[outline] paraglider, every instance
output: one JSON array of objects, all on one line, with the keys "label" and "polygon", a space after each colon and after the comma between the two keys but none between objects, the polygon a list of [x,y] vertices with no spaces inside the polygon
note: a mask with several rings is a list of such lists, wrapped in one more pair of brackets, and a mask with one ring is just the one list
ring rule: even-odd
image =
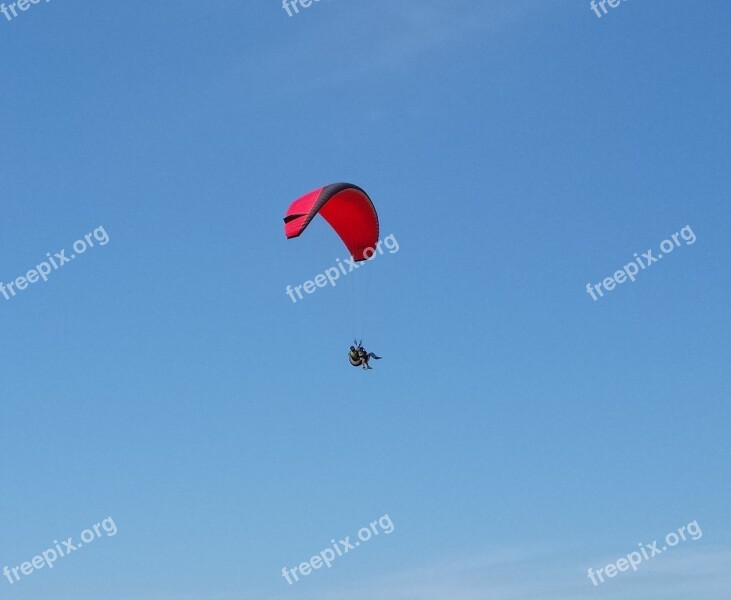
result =
[{"label": "paraglider", "polygon": [[[285,235],[287,239],[299,237],[305,230],[316,215],[321,215],[338,235],[344,243],[351,255],[353,263],[370,259],[375,254],[379,236],[379,226],[378,215],[371,199],[363,189],[355,185],[347,183],[336,183],[313,190],[291,203],[284,218]],[[361,341],[350,347],[349,360],[352,366],[361,366],[365,371],[373,368],[368,364],[371,358],[381,360],[376,354],[365,350]]]},{"label": "paraglider", "polygon": [[367,352],[362,345],[362,342],[354,342],[357,346],[357,349],[355,345],[350,346],[349,353],[349,360],[351,365],[355,367],[360,366],[365,370],[372,369],[368,361],[372,358],[378,360],[382,358],[371,352]]}]

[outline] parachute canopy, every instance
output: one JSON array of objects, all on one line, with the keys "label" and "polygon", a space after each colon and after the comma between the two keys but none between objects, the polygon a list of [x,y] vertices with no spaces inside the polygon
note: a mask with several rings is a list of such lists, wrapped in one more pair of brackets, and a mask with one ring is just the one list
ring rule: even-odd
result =
[{"label": "parachute canopy", "polygon": [[342,239],[355,261],[364,261],[372,255],[378,241],[379,233],[378,217],[374,205],[365,191],[356,185],[345,183],[335,183],[312,191],[297,199],[290,205],[284,218],[285,234],[288,239],[298,237],[307,227],[313,218],[319,213],[330,225]]}]

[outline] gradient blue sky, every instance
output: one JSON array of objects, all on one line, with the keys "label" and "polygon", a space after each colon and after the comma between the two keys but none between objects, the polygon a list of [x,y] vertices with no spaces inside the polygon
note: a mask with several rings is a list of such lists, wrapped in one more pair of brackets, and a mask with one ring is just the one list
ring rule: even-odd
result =
[{"label": "gradient blue sky", "polygon": [[[0,578],[1,596],[21,600],[294,599],[483,600],[607,598],[726,600],[731,594],[731,536],[729,458],[729,206],[731,5],[725,0],[628,0],[599,20],[584,1],[492,0],[323,0],[289,19],[278,1],[101,2],[52,0],[0,24],[2,107],[0,114],[0,280],[7,283],[101,224],[111,239],[8,301],[0,298],[2,371],[0,567],[17,565],[110,515],[119,531],[13,585]],[[379,210],[383,235],[394,233],[401,248],[294,306],[284,293],[345,256],[344,246],[322,221],[297,240],[285,241],[281,219],[291,199],[332,181],[353,181],[369,191]],[[396,528],[289,588],[280,573],[388,512]],[[585,574],[696,519],[704,535],[594,589]],[[596,303],[584,290],[688,224],[698,238]],[[384,358],[367,374],[348,366],[344,352],[356,333]],[[357,294],[367,309],[354,316]]]}]

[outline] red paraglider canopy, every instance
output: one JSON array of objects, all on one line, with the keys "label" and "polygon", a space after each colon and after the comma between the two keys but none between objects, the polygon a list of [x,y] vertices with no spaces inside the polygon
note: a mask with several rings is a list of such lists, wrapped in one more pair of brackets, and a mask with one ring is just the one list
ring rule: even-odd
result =
[{"label": "red paraglider canopy", "polygon": [[[338,234],[345,244],[355,261],[362,261],[370,258],[375,250],[379,235],[378,217],[374,205],[365,191],[356,185],[345,183],[335,183],[312,191],[296,200],[289,206],[284,220],[286,237],[290,239],[299,236],[307,227],[312,219],[319,213]],[[370,248],[370,252],[365,253]]]}]

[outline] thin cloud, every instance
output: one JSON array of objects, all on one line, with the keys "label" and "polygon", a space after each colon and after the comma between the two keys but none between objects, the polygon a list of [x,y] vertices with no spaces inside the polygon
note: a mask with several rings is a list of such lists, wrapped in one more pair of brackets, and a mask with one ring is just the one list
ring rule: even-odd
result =
[{"label": "thin cloud", "polygon": [[546,6],[534,0],[495,0],[491,2],[476,2],[472,0],[449,1],[434,0],[430,2],[392,3],[384,12],[383,19],[392,24],[387,35],[373,41],[372,51],[364,58],[361,67],[368,69],[378,68],[407,69],[425,53],[438,48],[448,48],[471,37],[488,32],[496,32],[511,28],[528,15],[535,13]]},{"label": "thin cloud", "polygon": [[300,600],[371,600],[375,598],[386,600],[523,600],[530,597],[545,600],[585,600],[589,594],[602,600],[625,600],[630,597],[649,600],[727,600],[731,595],[731,576],[728,566],[731,555],[731,548],[725,546],[682,548],[642,564],[637,572],[627,571],[595,587],[587,577],[587,569],[591,566],[597,568],[609,561],[578,558],[575,552],[570,555],[533,550],[523,551],[515,549],[510,551],[466,558],[458,562],[437,564],[375,581],[355,582],[346,588],[319,589],[311,593],[300,590],[289,598]]},{"label": "thin cloud", "polygon": [[[254,84],[260,92],[284,82],[301,93],[312,90],[320,91],[335,85],[337,81],[352,81],[374,73],[407,71],[428,52],[436,50],[451,50],[468,40],[490,32],[497,32],[516,27],[522,19],[548,8],[537,0],[494,0],[488,3],[471,0],[420,0],[408,2],[386,2],[353,4],[344,8],[334,2],[321,5],[304,20],[286,19],[282,23],[292,32],[287,44],[245,53],[216,77],[210,91],[221,94],[240,87],[247,90]],[[299,68],[300,62],[318,66],[315,68]]]}]

